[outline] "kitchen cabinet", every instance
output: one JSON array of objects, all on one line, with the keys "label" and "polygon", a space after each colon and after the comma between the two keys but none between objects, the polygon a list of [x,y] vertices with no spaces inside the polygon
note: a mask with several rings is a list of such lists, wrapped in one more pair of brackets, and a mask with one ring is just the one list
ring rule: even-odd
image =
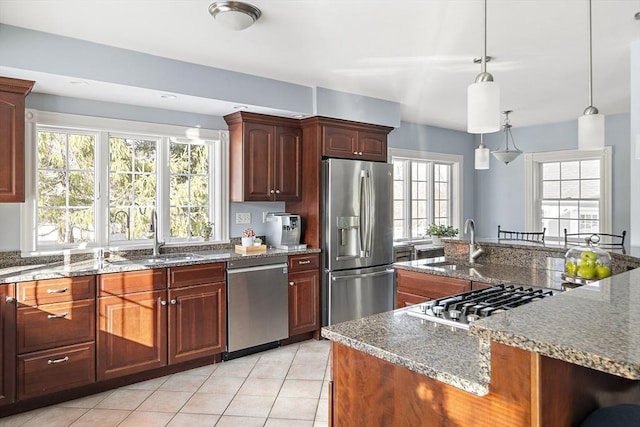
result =
[{"label": "kitchen cabinet", "polygon": [[489,283],[480,282],[474,281],[472,281],[471,284],[471,290],[478,290],[490,288],[494,286],[496,286]]},{"label": "kitchen cabinet", "polygon": [[429,274],[412,271],[397,269],[397,290],[396,305],[398,309],[406,306],[471,290],[471,281],[467,280]]},{"label": "kitchen cabinet", "polygon": [[230,143],[229,157],[230,169],[230,196],[232,201],[300,201],[302,196],[302,133],[298,120],[263,115],[245,112],[239,112],[224,117],[229,127]]},{"label": "kitchen cabinet", "polygon": [[172,267],[168,269],[169,282],[168,355],[169,364],[181,362],[207,356],[211,356],[224,352],[226,345],[226,304],[225,263],[214,263],[189,266]]},{"label": "kitchen cabinet", "polygon": [[16,378],[15,374],[16,352],[15,346],[16,328],[15,321],[16,315],[15,284],[0,285],[0,407],[14,402],[15,398],[15,382]]},{"label": "kitchen cabinet", "polygon": [[345,127],[334,125],[323,125],[322,130],[322,156],[334,157],[385,162],[387,157],[387,131],[368,131],[363,129],[359,129],[359,126]]},{"label": "kitchen cabinet", "polygon": [[16,364],[17,382],[17,399],[22,400],[89,384],[95,382],[95,275],[43,280],[18,283],[16,287],[17,304],[16,325],[17,360]]},{"label": "kitchen cabinet", "polygon": [[295,255],[289,256],[288,263],[288,272],[289,290],[288,294],[289,304],[289,335],[292,336],[308,332],[312,332],[320,329],[320,306],[319,302],[320,278],[320,259],[319,254],[307,254],[303,255]]},{"label": "kitchen cabinet", "polygon": [[98,276],[98,321],[97,352],[97,377],[100,381],[164,366],[167,362],[167,315],[166,268],[131,272],[105,274]]},{"label": "kitchen cabinet", "polygon": [[31,90],[35,82],[4,77],[0,77],[0,202],[25,202],[25,196],[25,116],[25,97]]}]

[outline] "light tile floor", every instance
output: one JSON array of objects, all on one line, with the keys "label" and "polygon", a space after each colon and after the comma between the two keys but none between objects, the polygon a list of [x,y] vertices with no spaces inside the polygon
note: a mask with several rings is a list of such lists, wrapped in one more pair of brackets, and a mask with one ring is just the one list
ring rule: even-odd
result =
[{"label": "light tile floor", "polygon": [[0,419],[0,426],[49,427],[85,426],[92,427],[125,426],[146,427],[164,426],[214,427],[327,427],[329,366],[329,342],[311,340],[217,364],[210,365],[85,397],[80,399]]}]

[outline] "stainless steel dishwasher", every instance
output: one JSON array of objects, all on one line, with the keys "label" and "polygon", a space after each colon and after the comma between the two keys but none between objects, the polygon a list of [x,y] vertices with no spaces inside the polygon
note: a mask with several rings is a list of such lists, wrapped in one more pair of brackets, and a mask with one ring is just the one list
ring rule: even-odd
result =
[{"label": "stainless steel dishwasher", "polygon": [[236,260],[227,262],[227,353],[234,352],[288,338],[288,286],[287,275],[288,271],[287,256],[269,257]]}]

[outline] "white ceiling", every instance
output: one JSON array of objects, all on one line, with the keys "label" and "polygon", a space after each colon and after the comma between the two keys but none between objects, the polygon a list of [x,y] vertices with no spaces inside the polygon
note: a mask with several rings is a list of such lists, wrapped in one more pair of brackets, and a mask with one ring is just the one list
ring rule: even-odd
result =
[{"label": "white ceiling", "polygon": [[[466,129],[466,90],[480,70],[480,66],[472,63],[472,58],[480,56],[482,47],[482,0],[249,0],[262,11],[262,17],[253,27],[241,32],[228,31],[218,27],[207,11],[212,0],[0,0],[0,22],[194,63],[311,86],[316,86],[389,100],[402,104],[402,120],[462,130]],[[503,109],[513,109],[512,122],[515,127],[576,119],[588,104],[588,2],[584,0],[488,0],[488,54],[496,58],[487,67],[501,87]],[[632,41],[640,40],[640,21],[633,18],[640,9],[640,0],[593,0],[594,103],[604,115],[629,111],[629,46]],[[91,89],[69,86],[68,79],[40,74],[34,91],[112,101],[123,93],[109,84],[91,85]],[[180,100],[179,110],[203,112],[203,104],[210,104],[208,111],[215,111],[215,101],[193,97]],[[127,91],[128,103],[166,108],[166,102],[158,98],[156,106],[135,97],[141,91]],[[0,69],[2,73],[28,78],[28,70]]]}]

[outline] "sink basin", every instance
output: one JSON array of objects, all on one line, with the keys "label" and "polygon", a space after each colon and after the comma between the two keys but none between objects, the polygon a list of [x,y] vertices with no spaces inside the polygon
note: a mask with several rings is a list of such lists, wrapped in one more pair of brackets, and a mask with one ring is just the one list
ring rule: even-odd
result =
[{"label": "sink basin", "polygon": [[154,256],[143,258],[107,261],[111,264],[116,265],[122,265],[139,264],[150,265],[172,263],[181,262],[199,259],[204,258],[200,255],[191,253],[171,253],[167,254],[163,254],[158,256]]}]

